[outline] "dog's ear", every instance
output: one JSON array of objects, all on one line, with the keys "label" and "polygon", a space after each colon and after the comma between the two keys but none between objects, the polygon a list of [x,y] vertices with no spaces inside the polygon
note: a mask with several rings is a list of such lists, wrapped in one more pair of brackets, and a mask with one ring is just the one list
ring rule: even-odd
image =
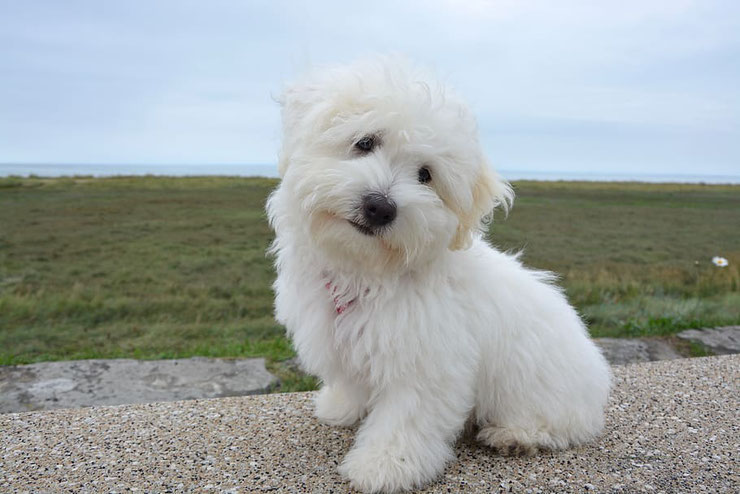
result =
[{"label": "dog's ear", "polygon": [[321,93],[317,87],[308,83],[297,83],[286,88],[278,100],[282,108],[283,143],[278,162],[279,175],[283,178],[290,162],[293,149],[301,137],[306,134],[306,129],[303,128],[309,116],[321,103]]},{"label": "dog's ear", "polygon": [[514,197],[514,192],[509,183],[492,170],[488,164],[484,162],[481,167],[477,178],[472,187],[472,200],[468,208],[456,210],[459,222],[456,233],[448,247],[452,250],[459,250],[469,248],[472,242],[474,232],[481,230],[489,224],[492,217],[493,210],[501,205],[506,214],[512,205]]}]

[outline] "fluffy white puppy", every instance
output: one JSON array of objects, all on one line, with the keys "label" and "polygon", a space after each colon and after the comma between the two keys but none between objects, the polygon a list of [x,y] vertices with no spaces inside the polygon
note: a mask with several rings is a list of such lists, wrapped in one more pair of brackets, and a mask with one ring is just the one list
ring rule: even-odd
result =
[{"label": "fluffy white puppy", "polygon": [[282,100],[284,139],[278,167],[283,180],[267,201],[268,216],[277,236],[273,246],[278,274],[275,284],[277,319],[287,327],[305,371],[320,377],[323,385],[316,399],[316,417],[329,424],[347,426],[362,420],[353,446],[338,470],[354,487],[366,492],[393,491],[415,488],[435,478],[454,457],[453,445],[469,417],[477,424],[479,440],[503,452],[532,452],[539,448],[559,449],[589,441],[601,432],[610,381],[610,369],[579,318],[549,274],[524,268],[516,256],[496,251],[480,236],[485,220],[497,205],[507,209],[514,197],[510,186],[491,170],[478,142],[475,118],[457,96],[415,68],[395,59],[380,58],[311,74],[285,91]]}]

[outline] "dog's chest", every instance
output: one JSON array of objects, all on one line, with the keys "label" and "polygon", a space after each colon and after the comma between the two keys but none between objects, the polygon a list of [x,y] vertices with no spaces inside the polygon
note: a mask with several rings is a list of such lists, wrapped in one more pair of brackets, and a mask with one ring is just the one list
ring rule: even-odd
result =
[{"label": "dog's chest", "polygon": [[335,294],[327,294],[332,319],[331,336],[332,344],[344,370],[360,379],[383,380],[385,374],[406,372],[429,344],[428,338],[438,332],[439,326],[447,324],[444,320],[447,316],[439,307],[434,287],[416,283],[412,280],[402,280],[396,284],[378,287],[365,286],[335,299]]},{"label": "dog's chest", "polygon": [[391,320],[382,308],[384,304],[383,297],[359,293],[357,298],[333,304],[333,322],[331,334],[334,350],[345,373],[353,376],[360,381],[371,382],[379,379],[378,373],[384,372],[383,368],[388,366],[380,362],[394,358],[390,342],[399,336],[393,334],[399,330],[396,321]]},{"label": "dog's chest", "polygon": [[373,347],[373,338],[377,336],[378,331],[375,323],[378,317],[377,309],[382,303],[377,293],[366,288],[338,294],[331,285],[326,285],[329,292],[332,327],[332,335],[336,349],[343,353],[350,352],[355,347]]}]

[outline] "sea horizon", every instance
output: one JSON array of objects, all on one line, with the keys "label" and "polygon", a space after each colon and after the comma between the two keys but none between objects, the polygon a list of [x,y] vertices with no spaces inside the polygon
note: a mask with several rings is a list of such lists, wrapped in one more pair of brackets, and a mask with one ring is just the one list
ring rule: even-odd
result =
[{"label": "sea horizon", "polygon": [[[65,163],[0,163],[0,177],[20,176],[25,177],[33,176],[54,178],[59,177],[87,176],[100,177],[127,176],[226,176],[279,178],[276,165],[262,164],[240,164],[236,163],[218,164],[87,164]],[[508,180],[577,181],[676,183],[740,184],[740,175],[647,173],[599,171],[563,171],[521,170],[499,169],[499,173]]]}]

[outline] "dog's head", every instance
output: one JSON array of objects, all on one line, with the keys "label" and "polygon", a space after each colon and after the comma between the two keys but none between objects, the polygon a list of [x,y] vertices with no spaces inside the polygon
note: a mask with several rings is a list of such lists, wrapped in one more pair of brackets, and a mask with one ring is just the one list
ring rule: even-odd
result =
[{"label": "dog's head", "polygon": [[397,268],[399,262],[408,265],[433,260],[442,249],[466,249],[490,212],[498,205],[508,208],[513,198],[510,186],[490,169],[478,143],[476,120],[458,97],[417,70],[396,59],[379,58],[312,74],[304,80],[289,87],[282,96],[284,137],[279,166],[282,181],[280,194],[271,199],[270,214],[274,223],[277,215],[293,215],[315,245],[334,257],[361,264]]}]

